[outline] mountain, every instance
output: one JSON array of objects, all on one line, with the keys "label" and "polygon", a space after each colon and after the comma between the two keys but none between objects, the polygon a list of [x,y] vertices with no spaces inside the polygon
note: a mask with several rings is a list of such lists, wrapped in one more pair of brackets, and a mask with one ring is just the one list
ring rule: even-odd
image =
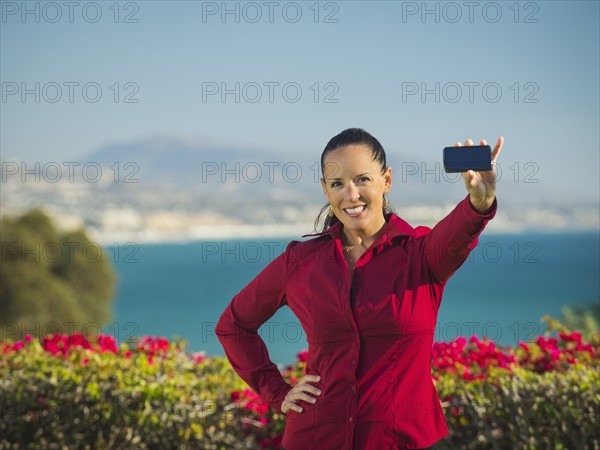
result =
[{"label": "mountain", "polygon": [[[320,150],[315,154],[265,151],[250,147],[221,146],[207,143],[191,142],[169,137],[155,137],[146,139],[115,143],[102,147],[82,160],[82,164],[93,162],[105,167],[113,166],[117,163],[122,177],[129,175],[147,186],[160,186],[216,195],[239,195],[257,204],[269,198],[288,198],[306,201],[325,202],[320,183]],[[443,170],[440,150],[440,160],[436,161],[417,155],[406,155],[387,149],[388,163],[393,168],[393,187],[388,197],[395,205],[444,204],[454,203],[466,195],[464,182],[459,174],[446,174]],[[582,202],[556,188],[552,188],[544,177],[543,166],[535,162],[516,162],[500,158],[498,187],[499,197],[506,204],[542,207],[569,207]],[[583,202],[587,207],[589,202]]]},{"label": "mountain", "polygon": [[[242,233],[256,233],[259,227],[269,230],[271,225],[299,225],[308,232],[318,212],[326,202],[320,182],[320,152],[300,153],[264,151],[249,147],[224,146],[165,137],[156,137],[106,145],[78,161],[75,180],[46,180],[50,175],[41,170],[41,182],[22,182],[18,173],[7,177],[0,195],[4,213],[16,213],[32,207],[42,206],[67,222],[82,222],[106,239],[129,239],[134,241],[180,239],[220,233],[237,237],[245,225],[251,227]],[[530,231],[586,230],[599,228],[599,207],[549,188],[543,177],[543,170],[534,163],[507,163],[501,169],[498,190],[499,210],[490,228],[508,232]],[[440,162],[387,149],[387,163],[392,167],[393,181],[388,197],[396,212],[411,224],[433,226],[467,194],[460,174],[445,174]],[[27,180],[36,179],[30,173]]]}]

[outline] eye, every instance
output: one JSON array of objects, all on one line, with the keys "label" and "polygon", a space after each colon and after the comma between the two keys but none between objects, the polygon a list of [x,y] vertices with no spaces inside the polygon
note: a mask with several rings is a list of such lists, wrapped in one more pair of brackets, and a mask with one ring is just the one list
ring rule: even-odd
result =
[{"label": "eye", "polygon": [[339,182],[337,181],[335,181],[331,183],[330,186],[333,187],[337,187],[339,184]]},{"label": "eye", "polygon": [[369,178],[367,177],[363,177],[359,178],[359,181],[369,181]]}]

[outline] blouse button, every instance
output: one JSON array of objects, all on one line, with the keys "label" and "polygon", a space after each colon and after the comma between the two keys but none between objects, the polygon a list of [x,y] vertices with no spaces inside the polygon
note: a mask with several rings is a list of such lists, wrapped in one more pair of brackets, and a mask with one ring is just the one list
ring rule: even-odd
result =
[{"label": "blouse button", "polygon": [[356,391],[356,386],[352,386],[351,390],[352,388],[352,391]]},{"label": "blouse button", "polygon": [[359,306],[360,303],[357,301],[353,304],[356,306]]},{"label": "blouse button", "polygon": [[353,366],[354,365],[356,364],[356,360],[354,358],[352,361]]},{"label": "blouse button", "polygon": [[353,418],[351,416],[349,419],[349,422],[353,422]]}]

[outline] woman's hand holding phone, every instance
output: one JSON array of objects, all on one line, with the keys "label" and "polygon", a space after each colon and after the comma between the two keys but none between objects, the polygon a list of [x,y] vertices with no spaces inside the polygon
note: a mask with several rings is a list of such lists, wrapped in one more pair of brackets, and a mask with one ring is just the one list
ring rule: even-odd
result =
[{"label": "woman's hand holding phone", "polygon": [[[481,213],[485,213],[492,205],[496,195],[496,180],[497,176],[496,167],[496,162],[504,142],[504,138],[500,135],[494,148],[491,153],[491,170],[474,170],[470,169],[460,172],[465,182],[465,185],[470,195],[470,201],[472,206]],[[464,145],[465,148],[473,146],[473,140],[467,139]],[[487,142],[484,140],[480,140],[480,146],[486,146]],[[457,142],[454,147],[462,147],[461,143]]]}]

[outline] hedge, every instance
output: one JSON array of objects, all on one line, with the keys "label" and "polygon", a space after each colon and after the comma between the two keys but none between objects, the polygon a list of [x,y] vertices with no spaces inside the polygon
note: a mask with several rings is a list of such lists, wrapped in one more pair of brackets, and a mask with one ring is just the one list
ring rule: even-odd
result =
[{"label": "hedge", "polygon": [[[75,334],[46,336],[41,341],[28,335],[23,341],[0,342],[0,403],[2,412],[0,422],[0,449],[130,449],[218,449],[279,448],[286,418],[268,407],[234,372],[226,359],[187,351],[185,341],[148,336],[118,345],[110,335],[86,336]],[[450,342],[435,343],[432,352],[432,374],[451,434],[436,445],[435,449],[600,449],[600,336],[595,334],[588,343],[580,335],[550,319],[546,333],[534,342],[521,343],[515,348],[497,346],[491,341],[460,337]],[[297,361],[281,373],[292,386],[304,374],[306,355],[305,350],[297,355]]]}]

